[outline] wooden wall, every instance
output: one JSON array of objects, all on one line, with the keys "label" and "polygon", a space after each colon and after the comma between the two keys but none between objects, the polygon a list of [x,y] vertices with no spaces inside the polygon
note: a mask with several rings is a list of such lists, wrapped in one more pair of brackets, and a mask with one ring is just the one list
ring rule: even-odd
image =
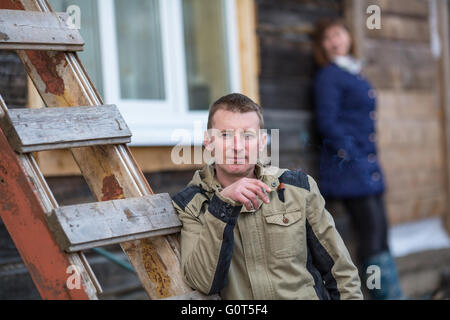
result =
[{"label": "wooden wall", "polygon": [[446,144],[445,143],[446,148],[447,180],[447,209],[446,216],[443,217],[444,226],[448,234],[450,234],[450,157],[450,3],[448,0],[444,2],[442,1],[438,3],[439,30],[440,38],[442,41],[442,54],[439,60],[439,67],[440,87],[441,91],[440,98],[443,111],[444,110],[442,118],[443,127],[445,128]]},{"label": "wooden wall", "polygon": [[[382,11],[382,26],[380,30],[370,30],[366,28],[362,40],[362,54],[367,63],[364,70],[378,91],[377,133],[380,161],[384,170],[388,187],[386,195],[388,214],[392,224],[443,215],[446,211],[446,172],[443,128],[441,121],[441,107],[439,103],[439,81],[437,63],[431,52],[430,39],[429,4],[427,0],[398,0],[394,1],[378,0],[364,0],[366,4],[378,4]],[[363,11],[368,6],[363,6]]]},{"label": "wooden wall", "polygon": [[317,178],[320,144],[317,137],[314,121],[314,110],[312,90],[313,77],[316,70],[312,53],[311,33],[314,29],[314,25],[320,18],[343,16],[343,1],[335,0],[257,0],[258,14],[258,24],[257,28],[260,50],[260,74],[259,79],[261,104],[264,109],[266,125],[268,129],[276,128],[280,129],[280,166],[292,169],[300,168]]},{"label": "wooden wall", "polygon": [[27,100],[27,85],[26,72],[21,62],[13,51],[0,50],[0,93],[8,107],[10,108],[25,107]]}]

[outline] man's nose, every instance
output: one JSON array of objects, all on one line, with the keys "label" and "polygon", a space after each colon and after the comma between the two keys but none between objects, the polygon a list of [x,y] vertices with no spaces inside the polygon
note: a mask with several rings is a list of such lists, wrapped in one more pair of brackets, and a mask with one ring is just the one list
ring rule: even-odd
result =
[{"label": "man's nose", "polygon": [[243,138],[241,134],[235,134],[234,139],[234,150],[239,151],[243,149],[244,147],[244,143]]}]

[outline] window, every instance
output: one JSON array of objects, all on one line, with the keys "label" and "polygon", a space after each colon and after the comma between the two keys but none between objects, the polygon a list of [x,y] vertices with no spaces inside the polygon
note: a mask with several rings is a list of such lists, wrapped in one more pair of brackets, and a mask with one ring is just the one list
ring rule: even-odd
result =
[{"label": "window", "polygon": [[[181,129],[193,132],[195,123],[204,129],[206,125],[208,107],[214,100],[227,93],[240,91],[237,24],[235,13],[235,0],[101,0],[97,1],[85,0],[49,0],[55,11],[64,11],[71,4],[79,5],[81,12],[81,27],[80,32],[86,42],[84,52],[80,52],[80,58],[102,96],[105,103],[117,105],[128,124],[133,134],[131,145],[139,146],[158,145],[174,145],[179,142],[171,140],[174,129]],[[203,136],[193,136],[195,144],[201,144]]]},{"label": "window", "polygon": [[114,0],[117,51],[119,75],[120,97],[124,99],[155,100],[166,100],[164,72],[163,68],[164,62],[163,56],[160,11],[159,0]]}]

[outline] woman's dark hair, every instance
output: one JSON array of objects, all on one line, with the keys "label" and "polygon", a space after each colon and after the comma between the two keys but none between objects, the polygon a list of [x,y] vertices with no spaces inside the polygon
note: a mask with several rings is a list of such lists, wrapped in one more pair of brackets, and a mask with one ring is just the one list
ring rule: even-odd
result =
[{"label": "woman's dark hair", "polygon": [[[329,18],[327,19],[322,19],[316,24],[315,31],[313,35],[313,47],[314,57],[317,64],[321,67],[327,65],[330,61],[326,54],[322,44],[323,42],[324,36],[326,32],[329,28],[337,26],[345,29],[350,35],[352,37],[350,30],[346,25],[342,19],[336,18]],[[354,48],[353,43],[350,49],[350,53],[354,55]]]}]

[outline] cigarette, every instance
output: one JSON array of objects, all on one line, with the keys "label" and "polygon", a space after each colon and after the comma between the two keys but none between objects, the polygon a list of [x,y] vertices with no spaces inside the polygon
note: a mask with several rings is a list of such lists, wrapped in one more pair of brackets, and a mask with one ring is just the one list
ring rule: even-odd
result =
[{"label": "cigarette", "polygon": [[261,189],[266,196],[268,196],[267,192],[264,187],[261,187]]},{"label": "cigarette", "polygon": [[261,188],[263,192],[267,198],[268,200],[269,198],[268,194],[264,187],[261,187]]}]

